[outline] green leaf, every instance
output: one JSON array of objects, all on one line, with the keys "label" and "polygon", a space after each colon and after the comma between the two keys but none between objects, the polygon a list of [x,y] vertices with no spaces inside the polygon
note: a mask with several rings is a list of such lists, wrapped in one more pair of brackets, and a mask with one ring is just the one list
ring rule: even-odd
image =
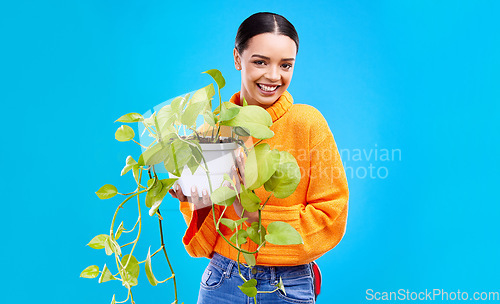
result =
[{"label": "green leaf", "polygon": [[222,109],[220,117],[220,121],[228,121],[232,119],[237,116],[240,111],[240,107],[234,107],[227,109],[223,106]]},{"label": "green leaf", "polygon": [[214,89],[213,84],[210,84],[198,90],[194,93],[190,101],[188,102],[193,103],[203,102],[206,105],[208,105],[208,101],[212,99],[215,94],[215,90]]},{"label": "green leaf", "polygon": [[139,168],[140,168],[139,164],[137,164],[133,166],[132,169],[133,176],[137,183],[139,182]]},{"label": "green leaf", "polygon": [[269,113],[264,109],[258,106],[249,105],[244,107],[239,107],[240,110],[237,116],[230,120],[221,122],[220,121],[221,125],[224,125],[236,127],[237,126],[245,128],[250,134],[252,136],[259,139],[266,139],[272,137],[275,133],[268,128],[272,125],[272,119]]},{"label": "green leaf", "polygon": [[108,199],[113,197],[118,193],[117,189],[114,185],[108,184],[107,184],[103,186],[96,192],[95,192],[97,196],[101,199]]},{"label": "green leaf", "polygon": [[213,112],[212,112],[208,110],[203,113],[204,119],[204,121],[208,124],[213,127],[215,127],[216,123],[216,117]]},{"label": "green leaf", "polygon": [[164,162],[165,169],[176,176],[181,176],[184,166],[186,166],[191,157],[191,150],[188,144],[180,139],[176,139],[170,144],[166,150],[166,156]]},{"label": "green leaf", "polygon": [[184,100],[184,97],[180,96],[178,97],[177,97],[173,100],[172,101],[170,105],[171,106],[171,110],[179,116],[183,108],[181,108],[181,106]]},{"label": "green leaf", "polygon": [[167,193],[169,188],[170,189],[173,185],[178,179],[179,178],[169,178],[167,179],[163,179],[159,181],[161,181],[163,185],[163,189],[167,189]]},{"label": "green leaf", "polygon": [[192,157],[188,161],[187,165],[193,175],[199,166],[202,160],[202,151],[201,147],[198,142],[193,142],[194,145],[196,145],[197,146],[190,145],[189,146],[191,150]]},{"label": "green leaf", "polygon": [[126,125],[123,125],[119,127],[115,133],[115,139],[122,142],[128,141],[134,138],[135,134],[132,128]]},{"label": "green leaf", "polygon": [[245,98],[246,97],[243,97],[242,104],[242,106],[245,106],[243,107],[248,106],[248,104]]},{"label": "green leaf", "polygon": [[122,255],[121,248],[119,244],[118,244],[116,240],[110,237],[109,240],[109,241],[112,245],[112,248],[113,252],[120,256]]},{"label": "green leaf", "polygon": [[151,207],[149,211],[148,212],[149,215],[152,216],[156,213],[160,206],[162,202],[162,200],[157,200]]},{"label": "green leaf", "polygon": [[247,241],[248,234],[245,230],[241,229],[237,231],[237,233],[235,232],[230,239],[230,241],[236,244],[236,235],[238,235],[238,244],[241,245],[246,243]]},{"label": "green leaf", "polygon": [[178,119],[178,115],[171,107],[171,105],[166,105],[159,110],[156,116],[156,120],[158,124],[157,128],[159,129],[160,134],[169,133],[168,131],[171,126],[173,126],[174,122]]},{"label": "green leaf", "polygon": [[122,285],[126,287],[127,288],[138,285],[138,278],[134,277],[129,273],[125,271],[123,274],[122,279]]},{"label": "green leaf", "polygon": [[243,293],[249,297],[255,297],[257,294],[257,290],[256,286],[257,284],[257,280],[255,279],[251,279],[249,280],[240,286],[238,286]]},{"label": "green leaf", "polygon": [[245,221],[249,219],[247,218],[240,218],[240,219],[235,221],[235,224],[238,226],[245,222]]},{"label": "green leaf", "polygon": [[192,102],[192,99],[188,104],[188,105],[182,114],[180,120],[182,124],[189,128],[195,124],[197,118],[207,106],[208,102],[199,101],[197,102]]},{"label": "green leaf", "polygon": [[269,224],[267,227],[268,234],[265,237],[266,241],[272,244],[279,245],[284,245],[303,244],[302,238],[298,232],[289,224],[281,221],[277,221]]},{"label": "green leaf", "polygon": [[167,154],[167,152],[169,148],[166,146],[165,147],[161,144],[157,144],[147,149],[142,155],[144,162],[145,165],[149,166],[157,164],[163,162]]},{"label": "green leaf", "polygon": [[111,304],[116,304],[115,295],[115,293],[112,298]]},{"label": "green leaf", "polygon": [[259,223],[257,222],[253,222],[250,227],[248,227],[246,231],[247,231],[248,234],[250,239],[255,243],[259,245],[264,241],[265,241],[266,231],[265,227],[261,225],[260,239],[259,236]]},{"label": "green leaf", "polygon": [[209,74],[214,80],[217,84],[220,91],[225,85],[225,80],[220,71],[216,69],[212,69],[204,72],[203,73]]},{"label": "green leaf", "polygon": [[116,280],[116,279],[111,273],[105,264],[103,268],[102,273],[100,277],[98,282],[101,283],[103,283],[112,280]]},{"label": "green leaf", "polygon": [[126,114],[117,119],[115,122],[132,123],[142,121],[144,120],[142,115],[138,113],[129,113],[127,114]]},{"label": "green leaf", "polygon": [[122,221],[119,226],[115,234],[115,238],[116,240],[119,239],[119,238],[124,230],[123,221]]},{"label": "green leaf", "polygon": [[243,253],[243,255],[245,259],[247,265],[251,266],[255,266],[256,264],[256,260],[254,255],[253,254]]},{"label": "green leaf", "polygon": [[128,156],[126,160],[126,164],[124,168],[123,168],[121,172],[121,176],[125,175],[126,173],[132,169],[134,165],[137,165],[137,162],[131,157],[133,156]]},{"label": "green leaf", "polygon": [[236,195],[235,191],[225,186],[222,186],[217,189],[211,193],[210,197],[212,202],[215,204],[223,206],[231,206],[233,203],[235,199]]},{"label": "green leaf", "polygon": [[124,266],[128,263],[127,267],[125,269],[129,274],[136,278],[138,278],[140,272],[140,268],[138,262],[138,260],[132,255],[128,254],[124,256],[123,257],[121,260],[122,265]]},{"label": "green leaf", "polygon": [[286,151],[279,151],[280,158],[279,163],[275,172],[271,177],[264,185],[266,191],[272,192],[275,197],[280,198],[285,198],[291,195],[296,189],[300,181],[301,177],[300,169],[293,155]]},{"label": "green leaf", "polygon": [[242,185],[241,187],[240,200],[242,207],[249,212],[255,212],[259,210],[261,201],[259,197],[252,191],[247,189]]},{"label": "green leaf", "polygon": [[266,143],[262,143],[251,149],[245,162],[245,187],[250,190],[256,189],[262,186],[274,173],[279,164],[279,153],[277,149],[270,150],[270,146]]},{"label": "green leaf", "polygon": [[242,224],[242,223],[248,219],[249,218],[242,218],[236,221],[226,218],[221,218],[220,223],[231,229],[233,232],[237,227],[238,226]]},{"label": "green leaf", "polygon": [[[121,260],[121,264],[125,267],[123,278],[129,285],[130,286],[135,286],[138,284],[138,280],[137,280],[139,275],[140,269],[137,259],[133,256],[129,254],[126,254]],[[128,261],[128,260],[130,257],[130,261]],[[127,266],[127,260],[128,264]]]},{"label": "green leaf", "polygon": [[[169,190],[178,178],[170,178],[168,179],[163,179],[158,182],[161,183],[161,191],[157,192],[157,194],[153,196],[150,196],[149,206],[150,210],[149,211],[149,215],[152,216],[155,214]],[[146,204],[148,207],[148,202]],[[148,197],[147,195],[146,200]]]},{"label": "green leaf", "polygon": [[281,290],[284,294],[286,297],[286,293],[284,285],[282,279],[281,275],[280,278],[280,279],[277,285],[277,288]]},{"label": "green leaf", "polygon": [[94,249],[101,249],[105,248],[105,243],[109,237],[110,236],[105,234],[101,234],[96,236],[86,245]]},{"label": "green leaf", "polygon": [[[151,208],[153,204],[158,198],[157,196],[162,192],[163,187],[163,183],[161,183],[158,179],[154,178],[149,180],[148,180],[147,184],[150,189],[147,193],[146,196],[145,203],[146,207]],[[163,197],[160,198],[163,199]]]},{"label": "green leaf", "polygon": [[110,254],[114,253],[118,255],[121,256],[121,249],[119,245],[116,241],[116,240],[108,236],[108,237],[104,244],[104,247],[107,255],[112,255]]},{"label": "green leaf", "polygon": [[99,274],[99,267],[96,265],[91,265],[86,268],[81,272],[80,277],[85,278],[96,278]]},{"label": "green leaf", "polygon": [[150,248],[149,247],[147,257],[145,263],[145,269],[148,280],[152,286],[156,286],[159,282],[155,277],[152,271],[151,262]]},{"label": "green leaf", "polygon": [[250,132],[244,128],[242,127],[233,127],[234,132],[238,135],[241,136],[250,136]]},{"label": "green leaf", "polygon": [[142,153],[139,157],[138,162],[138,166],[145,166],[145,164],[144,159]]},{"label": "green leaf", "polygon": [[[237,108],[241,108],[241,106],[235,104],[228,101],[226,102],[222,102],[222,106],[226,108],[226,109]],[[220,105],[216,107],[216,109],[212,112],[216,115],[217,115],[221,113],[220,109],[221,109]]]},{"label": "green leaf", "polygon": [[111,247],[111,243],[108,240],[109,238],[105,241],[104,245],[105,253],[109,256],[113,254],[113,251]]},{"label": "green leaf", "polygon": [[220,223],[224,225],[233,231],[235,230],[237,226],[235,221],[228,218],[221,218],[220,221]]},{"label": "green leaf", "polygon": [[252,137],[259,139],[266,139],[270,138],[274,136],[274,132],[270,130],[267,126],[263,126],[263,125],[251,122],[248,122],[240,125],[240,127],[244,128]]}]

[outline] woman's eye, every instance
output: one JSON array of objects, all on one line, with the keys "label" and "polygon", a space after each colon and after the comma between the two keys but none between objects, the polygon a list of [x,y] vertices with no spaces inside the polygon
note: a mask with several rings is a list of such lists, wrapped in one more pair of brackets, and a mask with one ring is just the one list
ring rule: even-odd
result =
[{"label": "woman's eye", "polygon": [[288,70],[288,69],[292,68],[292,65],[288,63],[284,64],[283,63],[282,67]]},{"label": "woman's eye", "polygon": [[258,60],[253,62],[256,64],[259,65],[264,65],[265,63],[265,62],[261,60]]}]

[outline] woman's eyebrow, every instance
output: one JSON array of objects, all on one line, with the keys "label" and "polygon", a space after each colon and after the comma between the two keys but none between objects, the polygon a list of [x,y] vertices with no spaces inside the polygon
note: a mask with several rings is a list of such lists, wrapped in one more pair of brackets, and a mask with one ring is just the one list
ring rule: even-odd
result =
[{"label": "woman's eyebrow", "polygon": [[[256,57],[261,58],[266,60],[270,60],[270,58],[269,57],[258,54],[254,54],[251,57],[251,58]],[[282,58],[281,61],[293,61],[296,59],[294,58]]]}]

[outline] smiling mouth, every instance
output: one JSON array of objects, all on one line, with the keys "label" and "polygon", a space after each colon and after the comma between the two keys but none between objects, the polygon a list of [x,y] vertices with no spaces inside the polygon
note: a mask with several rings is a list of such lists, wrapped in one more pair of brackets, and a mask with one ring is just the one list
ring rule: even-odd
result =
[{"label": "smiling mouth", "polygon": [[262,91],[267,92],[273,92],[277,90],[280,86],[281,85],[275,85],[273,86],[261,84],[257,83],[257,85]]}]

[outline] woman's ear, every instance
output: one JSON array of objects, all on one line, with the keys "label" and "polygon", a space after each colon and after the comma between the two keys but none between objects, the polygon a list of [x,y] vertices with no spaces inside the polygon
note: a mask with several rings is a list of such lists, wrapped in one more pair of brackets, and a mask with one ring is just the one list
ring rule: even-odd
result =
[{"label": "woman's ear", "polygon": [[233,51],[233,52],[235,68],[238,70],[241,70],[241,58],[239,53],[235,47]]}]

